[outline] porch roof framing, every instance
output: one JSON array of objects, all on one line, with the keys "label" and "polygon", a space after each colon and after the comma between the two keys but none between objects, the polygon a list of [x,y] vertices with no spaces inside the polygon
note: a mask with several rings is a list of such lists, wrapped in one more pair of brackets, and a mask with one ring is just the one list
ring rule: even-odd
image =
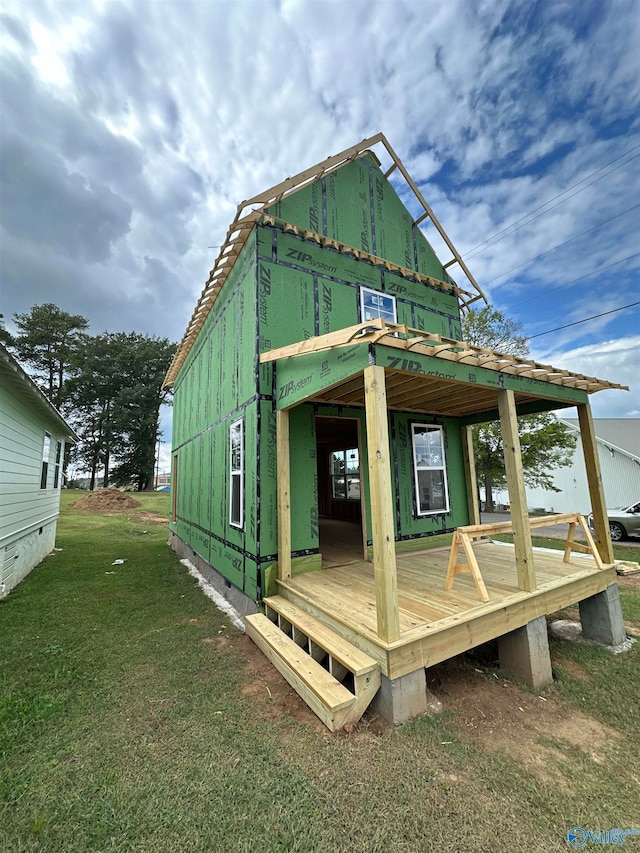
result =
[{"label": "porch roof framing", "polygon": [[[423,211],[412,223],[419,226],[424,220],[430,220],[453,256],[444,265],[445,270],[458,264],[471,286],[471,292],[456,286],[450,287],[457,295],[464,309],[479,300],[488,300],[400,159],[383,134],[378,133],[311,167],[240,203],[237,207],[236,214],[227,231],[225,238],[164,380],[163,387],[171,387],[209,313],[213,306],[234,264],[253,230],[262,219],[264,209],[280,201],[330,172],[334,172],[369,151],[375,152],[376,146],[381,146],[392,160],[392,164],[385,173],[386,178],[397,169],[403,177]],[[353,253],[358,251],[334,241],[330,241],[338,251]],[[359,252],[357,257],[376,263],[385,261]],[[325,238],[307,231],[307,239]],[[406,269],[420,281],[419,274]],[[446,283],[431,280],[441,286]],[[296,229],[295,225],[281,223]],[[397,266],[397,271],[402,272],[403,268]]]},{"label": "porch roof framing", "polygon": [[589,394],[606,389],[629,390],[627,386],[557,368],[530,360],[471,345],[464,341],[459,341],[399,324],[392,324],[380,318],[264,352],[260,357],[261,364],[315,353],[319,353],[357,344],[379,344],[412,353],[416,353],[433,358],[483,369],[583,391]]}]

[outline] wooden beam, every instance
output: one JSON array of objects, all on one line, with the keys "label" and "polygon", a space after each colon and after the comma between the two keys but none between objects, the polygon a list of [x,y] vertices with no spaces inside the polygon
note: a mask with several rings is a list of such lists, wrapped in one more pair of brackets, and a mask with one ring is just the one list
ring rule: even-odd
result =
[{"label": "wooden beam", "polygon": [[480,525],[480,519],[477,482],[473,444],[473,428],[468,425],[462,425],[461,430],[463,453],[463,458],[468,511],[469,515],[469,521],[471,525]]},{"label": "wooden beam", "polygon": [[518,585],[521,590],[532,592],[536,590],[536,584],[531,536],[523,474],[522,462],[514,393],[509,390],[500,390],[498,394],[498,404],[505,462],[505,466],[513,527]]},{"label": "wooden beam", "polygon": [[594,521],[595,542],[603,563],[611,565],[614,561],[614,557],[610,533],[598,454],[596,437],[591,410],[589,403],[585,403],[577,406],[582,445],[593,517]]},{"label": "wooden beam", "polygon": [[[454,578],[456,574],[467,573],[471,573],[481,601],[485,602],[489,601],[489,596],[470,541],[467,535],[457,530],[453,536],[451,548],[448,563],[447,573],[445,583],[445,590],[452,591]],[[459,547],[463,548],[467,560],[466,564],[458,562]]]},{"label": "wooden beam", "polygon": [[400,637],[393,503],[391,484],[391,469],[384,368],[380,366],[370,366],[364,369],[366,420],[374,570],[378,637],[385,642],[392,642]]},{"label": "wooden beam", "polygon": [[302,171],[257,195],[240,203],[238,207],[238,215],[248,206],[256,204],[264,205],[277,196],[284,196],[299,188],[304,184],[316,179],[318,175],[345,165],[362,151],[374,146],[384,139],[383,134],[378,133],[343,151],[336,155],[330,156],[320,163],[312,167]]},{"label": "wooden beam", "polygon": [[[360,482],[361,498],[360,503],[361,525],[363,556],[364,560],[368,560],[368,544],[367,521],[367,515],[364,497],[362,470],[360,468]],[[362,466],[364,457],[363,450],[363,425],[362,421],[359,417],[356,421],[358,441],[358,453],[359,465]],[[359,379],[363,382],[364,379],[362,375]]]},{"label": "wooden beam", "polygon": [[475,288],[480,296],[487,302],[485,295],[456,249],[437,218],[395,152],[386,139],[382,137],[382,141],[390,155],[397,164],[402,174],[434,225],[469,281]]},{"label": "wooden beam", "polygon": [[277,466],[278,533],[278,580],[291,579],[291,518],[290,495],[290,453],[289,430],[289,410],[278,410],[276,414]]},{"label": "wooden beam", "polygon": [[266,363],[284,358],[293,357],[360,342],[364,337],[370,343],[375,330],[388,334],[395,330],[395,324],[392,329],[387,330],[385,320],[381,318],[375,318],[370,321],[343,328],[335,332],[331,332],[321,336],[317,336],[301,341],[264,352],[260,356],[260,363]]}]

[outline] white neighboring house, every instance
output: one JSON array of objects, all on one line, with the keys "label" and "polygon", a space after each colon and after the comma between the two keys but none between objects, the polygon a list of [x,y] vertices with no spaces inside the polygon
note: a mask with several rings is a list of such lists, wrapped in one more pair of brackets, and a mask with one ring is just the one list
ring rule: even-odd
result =
[{"label": "white neighboring house", "polygon": [[[635,418],[594,419],[594,424],[606,504],[608,508],[627,507],[640,501],[640,419]],[[579,512],[586,515],[591,511],[582,447],[577,419],[560,419],[575,434],[578,440],[570,466],[556,470],[552,473],[554,485],[562,491],[556,492],[539,488],[526,488],[528,508],[557,512]]]},{"label": "white neighboring house", "polygon": [[62,416],[4,347],[0,346],[0,598],[6,596],[54,547],[63,475],[62,470],[66,444],[78,442],[78,437]]}]

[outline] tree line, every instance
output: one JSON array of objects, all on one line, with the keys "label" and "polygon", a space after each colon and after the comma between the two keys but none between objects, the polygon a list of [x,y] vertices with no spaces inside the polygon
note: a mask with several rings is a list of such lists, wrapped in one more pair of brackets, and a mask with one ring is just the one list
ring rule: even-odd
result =
[{"label": "tree line", "polygon": [[[527,486],[559,492],[553,483],[552,470],[570,465],[577,438],[552,412],[518,417],[524,482]],[[506,317],[499,311],[488,306],[480,310],[469,310],[463,318],[462,328],[465,341],[474,346],[483,347],[522,358],[529,357],[529,348],[520,323]],[[494,491],[506,488],[507,483],[500,423],[495,421],[473,427],[474,453],[478,486],[485,491],[485,510],[491,512],[494,508]]]},{"label": "tree line", "polygon": [[[33,306],[29,312],[13,315],[18,334],[11,336],[0,321],[0,339],[32,373],[42,389],[73,425],[82,440],[75,450],[75,461],[90,473],[90,489],[98,484],[133,485],[141,491],[153,487],[156,442],[158,438],[160,407],[169,402],[170,392],[160,387],[176,348],[169,340],[132,333],[105,333],[93,336],[88,334],[89,321],[81,315],[70,314],[51,304]],[[569,464],[576,442],[574,435],[551,413],[518,418],[525,485],[553,490],[552,470]],[[467,343],[526,358],[529,353],[521,325],[491,307],[470,311],[463,317],[463,334]],[[479,489],[484,489],[486,511],[493,510],[493,492],[507,486],[500,423],[492,422],[474,427],[474,452]]]},{"label": "tree line", "polygon": [[89,321],[83,315],[67,313],[52,303],[33,306],[27,313],[16,313],[13,318],[17,332],[12,336],[0,321],[0,340],[25,367],[42,390],[75,429],[81,439],[79,445],[71,451],[73,462],[90,473],[90,487],[115,485],[122,486],[132,485],[139,491],[153,488],[155,463],[161,405],[169,403],[169,390],[162,390],[162,382],[177,346],[166,339],[134,333],[115,333],[89,334]]}]

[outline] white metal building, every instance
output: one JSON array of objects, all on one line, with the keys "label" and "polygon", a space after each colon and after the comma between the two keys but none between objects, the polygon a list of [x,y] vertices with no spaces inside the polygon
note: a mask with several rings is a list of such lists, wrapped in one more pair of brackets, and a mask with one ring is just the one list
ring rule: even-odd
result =
[{"label": "white metal building", "polygon": [[[640,500],[640,419],[632,418],[615,419],[594,419],[606,504],[609,508],[626,507]],[[529,508],[558,512],[578,511],[584,514],[590,513],[590,502],[583,455],[577,419],[559,419],[575,433],[578,440],[571,465],[553,472],[553,483],[561,492],[555,492],[543,489],[526,488]]]}]

